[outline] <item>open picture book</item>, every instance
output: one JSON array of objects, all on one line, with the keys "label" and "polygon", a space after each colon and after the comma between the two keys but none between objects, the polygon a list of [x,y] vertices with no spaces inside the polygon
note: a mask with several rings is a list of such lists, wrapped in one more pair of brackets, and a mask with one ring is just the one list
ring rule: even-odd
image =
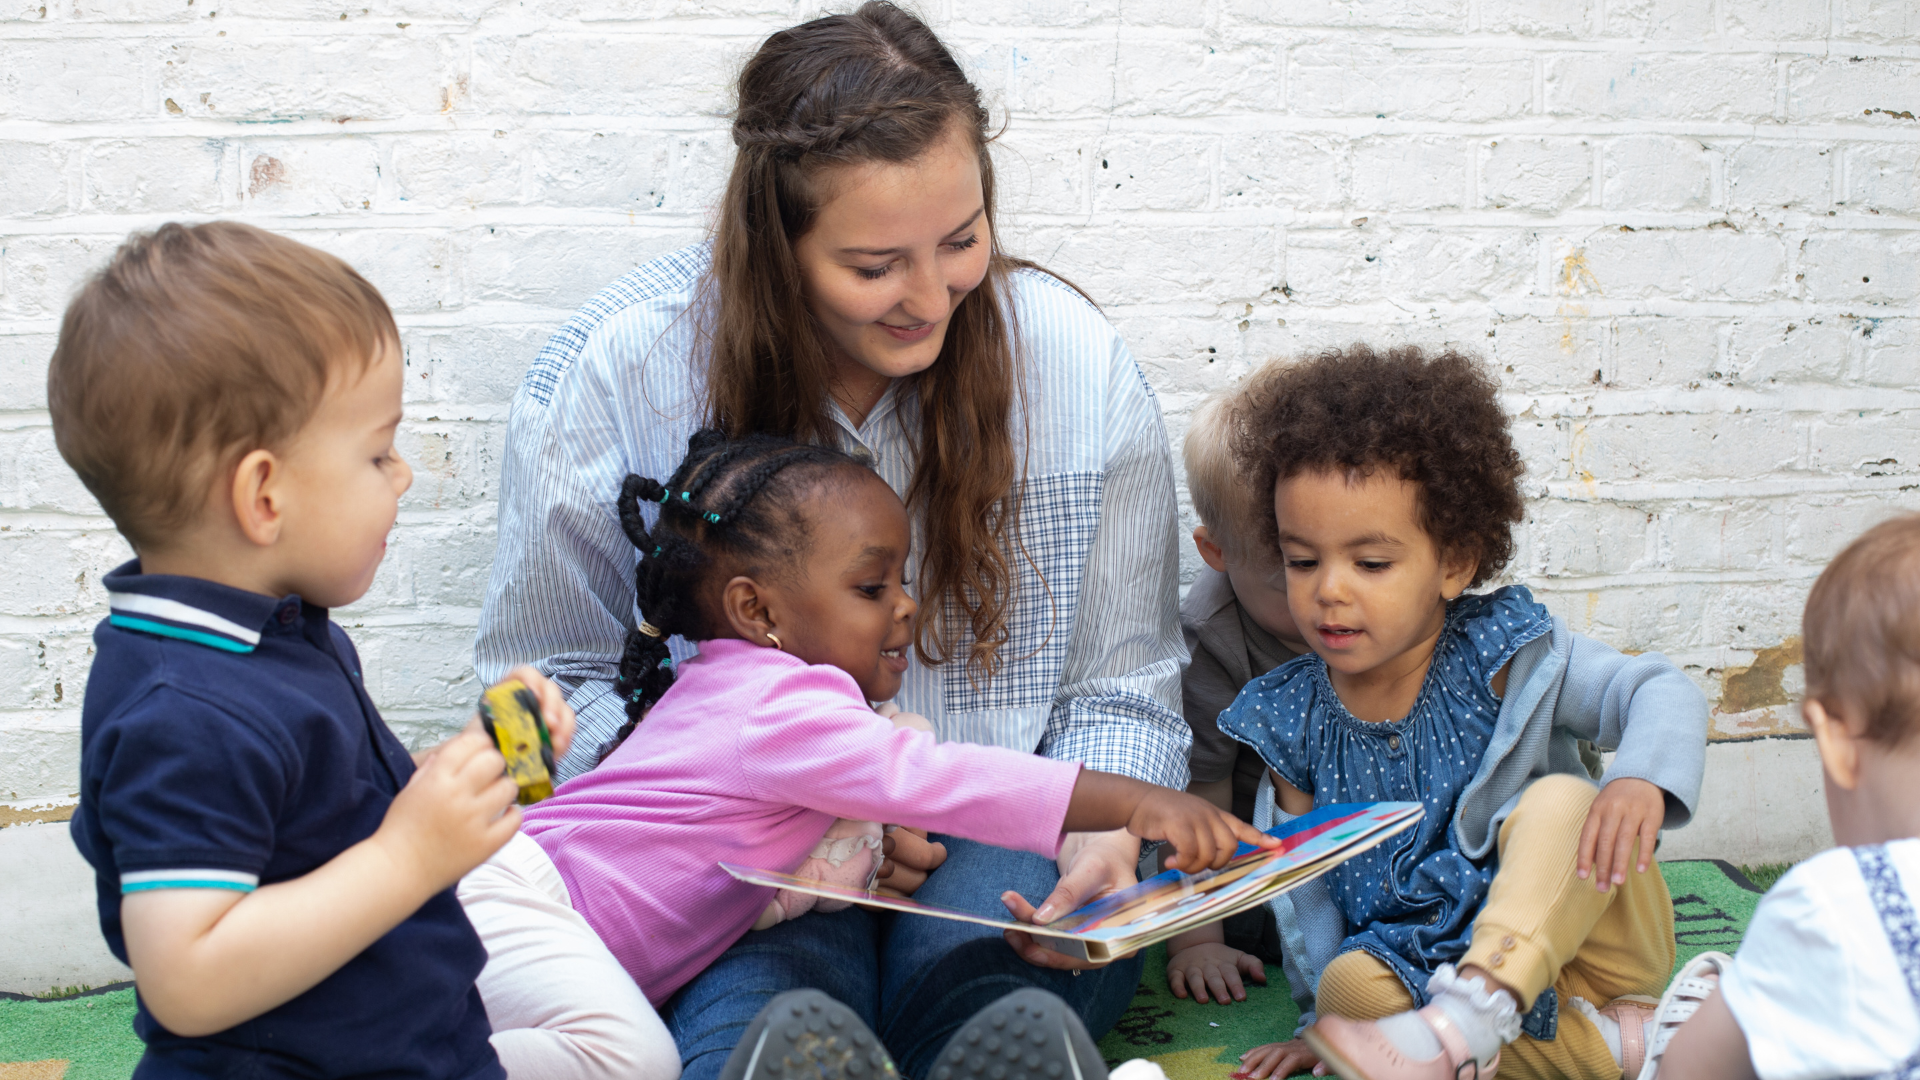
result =
[{"label": "open picture book", "polygon": [[719,863],[732,877],[749,883],[844,900],[871,907],[1024,931],[1053,950],[1092,962],[1110,960],[1263,903],[1330,870],[1334,866],[1415,825],[1423,815],[1423,804],[1411,802],[1330,804],[1268,831],[1283,843],[1269,850],[1243,844],[1225,867],[1192,875],[1170,869],[1042,925],[1033,925],[936,906],[901,897],[832,885],[779,872]]}]

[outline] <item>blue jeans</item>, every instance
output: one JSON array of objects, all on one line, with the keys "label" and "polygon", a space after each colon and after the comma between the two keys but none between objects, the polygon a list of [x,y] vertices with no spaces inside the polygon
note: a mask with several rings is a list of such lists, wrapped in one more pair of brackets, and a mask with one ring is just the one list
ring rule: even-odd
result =
[{"label": "blue jeans", "polygon": [[[817,912],[743,937],[667,1002],[661,1012],[683,1060],[683,1080],[714,1080],[753,1017],[777,994],[797,988],[818,988],[850,1007],[875,1031],[906,1078],[925,1078],[948,1038],[977,1011],[1006,993],[1029,986],[1050,990],[1074,1008],[1096,1039],[1111,1028],[1131,1002],[1143,963],[1138,956],[1078,975],[1030,965],[1008,946],[998,929],[958,921],[853,909],[824,914]],[[1053,860],[943,835],[950,856],[915,895],[921,901],[1003,919],[1009,918],[998,896],[1011,888],[1036,904],[1055,888],[1060,878]]]}]

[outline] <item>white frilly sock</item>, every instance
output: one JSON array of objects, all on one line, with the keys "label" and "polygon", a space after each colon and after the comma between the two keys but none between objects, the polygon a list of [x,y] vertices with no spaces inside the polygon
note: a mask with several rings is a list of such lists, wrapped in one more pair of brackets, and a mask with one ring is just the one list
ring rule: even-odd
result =
[{"label": "white frilly sock", "polygon": [[[1480,977],[1462,978],[1450,963],[1437,969],[1427,984],[1430,999],[1456,1024],[1478,1064],[1487,1065],[1502,1047],[1517,1038],[1521,1029],[1516,1000],[1506,990],[1490,989]],[[1410,1010],[1378,1021],[1379,1028],[1396,1047],[1415,1060],[1431,1059],[1443,1050],[1439,1040],[1425,1018]]]}]

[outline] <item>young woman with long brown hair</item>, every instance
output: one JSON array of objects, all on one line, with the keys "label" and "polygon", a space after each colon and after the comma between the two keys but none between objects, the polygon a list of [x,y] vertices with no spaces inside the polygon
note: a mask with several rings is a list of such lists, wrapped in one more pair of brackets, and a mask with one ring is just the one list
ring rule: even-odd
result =
[{"label": "young woman with long brown hair", "polygon": [[[942,739],[996,744],[1183,788],[1189,732],[1180,716],[1176,525],[1172,465],[1155,398],[1112,325],[1068,283],[1006,254],[997,243],[988,115],[954,58],[922,22],[884,2],[775,33],[744,66],[733,130],[737,154],[712,241],[653,260],[602,291],[547,343],[513,402],[501,496],[499,545],[476,650],[482,674],[529,657],[568,689],[580,728],[562,776],[578,775],[633,720],[618,690],[623,641],[647,613],[635,610],[634,555],[614,507],[626,475],[667,476],[699,426],[833,444],[868,461],[905,500],[913,520],[912,588],[923,611],[898,705],[928,717]],[[946,1036],[1012,985],[1042,986],[1066,999],[1096,1034],[1112,1026],[1133,996],[1138,959],[1091,970],[1014,933],[1009,949],[982,927],[922,918],[887,918],[857,909],[803,917],[745,936],[662,1007],[690,1077],[712,1078],[758,1009],[780,991],[818,986],[867,1019],[910,1077],[927,1077]],[[943,847],[898,831],[888,881],[938,905],[1045,920],[1133,880],[1139,844],[1123,833],[1070,834],[1056,861],[950,838]]]}]

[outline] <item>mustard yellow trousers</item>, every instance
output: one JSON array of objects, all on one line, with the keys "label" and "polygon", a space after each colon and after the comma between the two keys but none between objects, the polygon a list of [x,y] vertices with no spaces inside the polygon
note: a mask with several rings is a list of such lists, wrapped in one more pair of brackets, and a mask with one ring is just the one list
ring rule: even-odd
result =
[{"label": "mustard yellow trousers", "polygon": [[[1554,987],[1561,1002],[1555,1040],[1541,1041],[1525,1035],[1502,1051],[1500,1077],[1620,1080],[1621,1071],[1593,1023],[1567,1002],[1576,996],[1599,1008],[1626,994],[1658,997],[1664,990],[1675,959],[1673,908],[1663,877],[1652,862],[1644,875],[1628,865],[1625,883],[1603,893],[1575,874],[1578,839],[1597,789],[1582,777],[1552,775],[1533,782],[1498,835],[1499,866],[1460,967],[1479,965],[1517,993],[1523,1014],[1546,987]],[[1412,999],[1389,967],[1363,951],[1344,953],[1324,969],[1315,1004],[1320,1013],[1374,1020],[1412,1008]]]}]

